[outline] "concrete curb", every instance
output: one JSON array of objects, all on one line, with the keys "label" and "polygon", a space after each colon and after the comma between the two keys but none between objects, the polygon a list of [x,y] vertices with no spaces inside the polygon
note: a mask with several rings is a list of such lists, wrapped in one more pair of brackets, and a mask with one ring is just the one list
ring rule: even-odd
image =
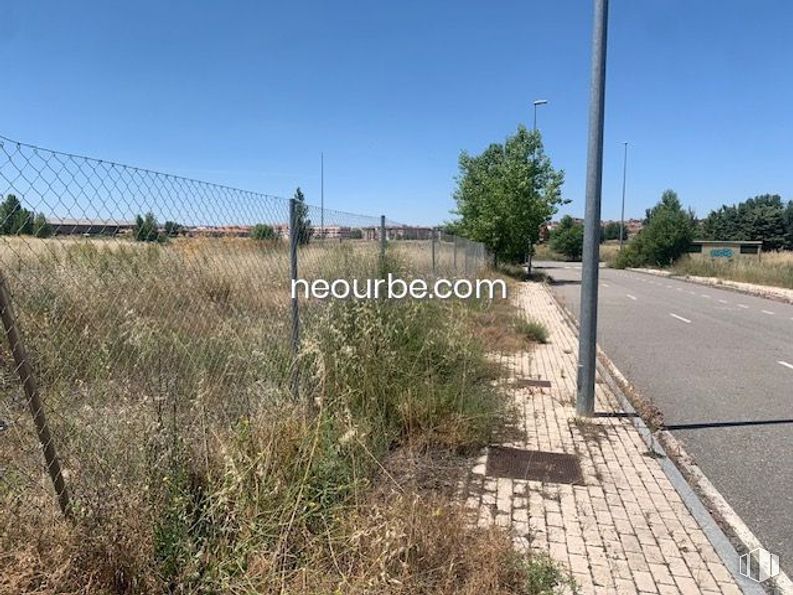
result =
[{"label": "concrete curb", "polygon": [[692,276],[686,275],[677,275],[665,270],[640,268],[626,268],[626,270],[643,274],[683,281],[703,286],[726,290],[751,296],[763,298],[787,304],[793,304],[793,296],[788,296],[783,288],[778,288],[771,286],[757,286],[756,290],[751,289],[752,284],[742,284],[729,280],[718,280],[714,278]]},{"label": "concrete curb", "polygon": [[[687,454],[679,441],[666,431],[659,432],[657,437],[647,426],[622,388],[632,386],[598,345],[598,371],[618,400],[626,413],[631,414],[630,420],[649,449],[663,455],[658,461],[673,486],[706,535],[720,558],[744,593],[758,595],[767,592],[793,595],[793,584],[783,571],[774,580],[761,584],[745,577],[739,573],[738,563],[740,554],[762,546],[759,541]],[[578,323],[574,316],[549,288],[549,294],[562,312],[567,323],[577,335]],[[742,553],[737,550],[710,512],[714,511],[733,537],[741,545]],[[674,452],[674,457],[670,457],[667,451]]]}]

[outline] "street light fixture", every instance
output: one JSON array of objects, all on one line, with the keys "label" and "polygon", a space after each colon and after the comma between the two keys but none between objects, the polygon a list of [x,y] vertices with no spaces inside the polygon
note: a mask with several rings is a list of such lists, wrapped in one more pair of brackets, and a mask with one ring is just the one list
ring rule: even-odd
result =
[{"label": "street light fixture", "polygon": [[533,130],[536,131],[537,129],[537,107],[540,106],[548,104],[548,100],[541,99],[539,100],[535,100],[533,103],[534,109],[534,113]]}]

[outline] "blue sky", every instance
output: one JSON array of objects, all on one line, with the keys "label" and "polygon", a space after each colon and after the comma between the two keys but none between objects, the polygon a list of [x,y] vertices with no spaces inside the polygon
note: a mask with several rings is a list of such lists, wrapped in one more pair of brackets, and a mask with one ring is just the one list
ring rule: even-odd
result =
[{"label": "blue sky", "polygon": [[[325,151],[326,207],[368,214],[387,213],[393,220],[429,224],[449,219],[459,150],[477,152],[514,130],[518,122],[531,123],[531,101],[538,97],[551,101],[538,114],[547,149],[556,166],[566,170],[565,196],[573,201],[563,212],[583,214],[592,8],[590,0],[556,0],[336,2],[76,1],[4,3],[0,9],[0,50],[4,67],[0,100],[0,134],[36,144],[284,196],[302,185],[309,202],[319,203],[319,153]],[[793,4],[784,0],[697,2],[678,0],[611,0],[603,206],[604,218],[619,217],[623,139],[630,142],[627,215],[639,216],[669,187],[701,215],[720,204],[771,191],[793,199],[793,47],[788,40],[793,24]]]}]

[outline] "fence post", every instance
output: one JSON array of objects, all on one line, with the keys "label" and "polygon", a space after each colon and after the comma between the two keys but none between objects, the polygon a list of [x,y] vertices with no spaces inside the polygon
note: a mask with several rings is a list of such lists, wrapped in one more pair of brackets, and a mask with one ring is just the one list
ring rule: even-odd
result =
[{"label": "fence post", "polygon": [[67,518],[71,518],[70,497],[62,473],[59,460],[53,439],[50,432],[42,402],[25,347],[20,337],[11,305],[10,294],[4,274],[0,273],[0,314],[5,331],[15,362],[17,371],[23,387],[40,443],[42,447],[47,469],[56,493],[62,514]]},{"label": "fence post", "polygon": [[380,255],[381,271],[385,272],[385,262],[386,242],[386,238],[385,215],[381,215],[380,224]]},{"label": "fence post", "polygon": [[[291,333],[291,350],[293,358],[291,385],[292,394],[296,400],[299,396],[299,369],[298,362],[299,340],[299,308],[297,292],[294,292],[290,286],[291,298],[291,320],[292,324]],[[298,277],[298,248],[299,240],[298,219],[296,199],[291,198],[289,202],[289,225],[290,247],[290,272],[291,286]]]},{"label": "fence post", "polygon": [[453,267],[456,274],[457,271],[457,237],[455,234],[453,237]]},{"label": "fence post", "polygon": [[468,276],[469,268],[469,251],[470,241],[466,239],[464,246],[464,274]]},{"label": "fence post", "polygon": [[437,230],[434,228],[432,228],[431,232],[432,264],[432,270],[433,276],[436,272],[436,242]]}]

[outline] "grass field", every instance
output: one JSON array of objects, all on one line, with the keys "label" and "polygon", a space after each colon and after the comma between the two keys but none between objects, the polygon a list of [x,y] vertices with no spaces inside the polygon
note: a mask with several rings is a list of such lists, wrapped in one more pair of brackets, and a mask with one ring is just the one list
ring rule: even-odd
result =
[{"label": "grass field", "polygon": [[673,265],[672,270],[677,274],[718,278],[728,280],[793,289],[793,252],[783,252],[762,253],[760,260],[750,259],[737,259],[731,262],[724,262],[707,259],[695,259],[685,256]]},{"label": "grass field", "polygon": [[[517,557],[505,532],[471,528],[448,494],[424,486],[416,470],[432,465],[438,457],[454,459],[487,443],[505,413],[504,399],[492,381],[503,372],[485,355],[492,349],[525,349],[545,335],[536,325],[522,325],[510,305],[475,302],[346,301],[301,303],[300,399],[289,392],[294,363],[290,350],[288,253],[285,245],[241,239],[181,239],[161,245],[115,240],[1,238],[0,265],[10,287],[18,325],[27,344],[72,497],[74,521],[61,520],[6,344],[3,348],[0,417],[10,425],[0,436],[0,593],[142,593],[146,592],[301,593],[544,593],[564,579],[548,559]],[[301,278],[367,278],[381,273],[376,242],[303,246],[299,256]],[[389,248],[388,270],[426,272],[427,246],[405,243]]]}]

